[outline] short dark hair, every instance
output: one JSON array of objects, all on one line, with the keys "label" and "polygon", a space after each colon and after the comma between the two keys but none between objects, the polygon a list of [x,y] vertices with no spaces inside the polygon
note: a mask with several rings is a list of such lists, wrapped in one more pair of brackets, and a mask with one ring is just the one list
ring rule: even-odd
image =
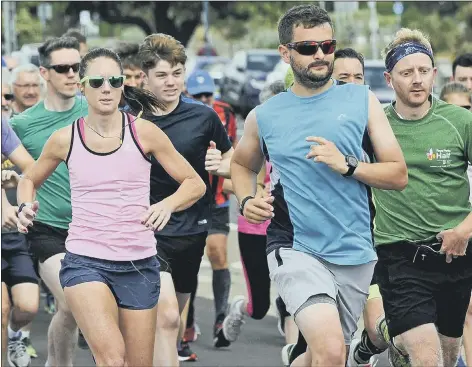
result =
[{"label": "short dark hair", "polygon": [[146,37],[140,46],[138,56],[141,62],[141,68],[146,74],[151,69],[156,67],[159,61],[162,60],[169,62],[173,67],[180,63],[185,66],[187,58],[185,48],[182,43],[170,35],[160,33],[158,34],[153,34]]},{"label": "short dark hair", "polygon": [[457,82],[449,82],[442,87],[440,94],[440,99],[444,101],[445,101],[447,97],[449,94],[460,93],[467,94],[471,100],[472,94],[468,89],[468,88],[461,83]]},{"label": "short dark hair", "polygon": [[48,40],[42,45],[38,49],[39,57],[39,61],[40,65],[44,67],[49,66],[51,61],[50,56],[52,52],[63,49],[74,49],[78,51],[80,50],[80,46],[79,42],[76,38],[63,36],[59,38],[53,38]]},{"label": "short dark hair", "polygon": [[[123,95],[125,101],[134,113],[142,110],[145,114],[152,114],[154,107],[163,110],[165,109],[165,104],[161,101],[151,92],[143,89],[127,86],[125,84]],[[116,62],[120,69],[120,73],[123,74],[123,69],[120,58],[113,50],[104,48],[96,48],[85,55],[80,62],[79,75],[81,80],[85,75],[89,64],[94,60],[98,58],[107,58]]]},{"label": "short dark hair", "polygon": [[472,67],[472,53],[464,53],[466,54],[459,55],[454,61],[452,66],[453,76],[455,76],[455,74],[457,66],[466,67]]},{"label": "short dark hair", "polygon": [[335,52],[334,57],[335,60],[341,58],[347,58],[358,59],[362,66],[363,72],[364,70],[364,56],[360,53],[351,48],[343,48],[345,49],[340,49]]},{"label": "short dark hair", "polygon": [[85,45],[87,40],[86,37],[77,29],[72,28],[68,30],[63,36],[70,37],[72,37],[78,40],[79,42],[80,43],[84,43]]},{"label": "short dark hair", "polygon": [[291,8],[279,19],[278,28],[279,40],[280,44],[285,44],[290,43],[293,39],[293,35],[294,27],[302,26],[306,29],[315,27],[323,24],[328,23],[334,31],[332,22],[327,11],[315,5],[299,5]]},{"label": "short dark hair", "polygon": [[115,48],[115,52],[118,54],[122,61],[123,68],[127,68],[132,69],[140,68],[140,61],[138,60],[139,44],[137,43],[121,43]]}]

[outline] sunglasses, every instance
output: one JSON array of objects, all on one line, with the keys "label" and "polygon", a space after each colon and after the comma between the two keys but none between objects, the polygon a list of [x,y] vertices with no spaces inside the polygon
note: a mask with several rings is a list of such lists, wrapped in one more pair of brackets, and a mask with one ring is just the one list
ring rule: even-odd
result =
[{"label": "sunglasses", "polygon": [[318,42],[316,41],[303,41],[285,44],[289,49],[293,49],[302,55],[308,56],[315,55],[318,51],[319,48],[321,48],[322,52],[326,55],[334,53],[336,46],[336,39],[328,40]]},{"label": "sunglasses", "polygon": [[107,78],[98,76],[87,76],[83,78],[80,82],[81,83],[88,82],[89,86],[96,89],[102,87],[104,84],[105,80],[107,80],[110,86],[114,88],[118,88],[122,87],[127,76],[123,75],[119,75],[121,76],[111,76]]},{"label": "sunglasses", "polygon": [[72,69],[73,72],[76,73],[80,70],[79,69],[80,64],[76,63],[71,65],[67,64],[61,64],[48,66],[47,69],[52,69],[58,73],[62,74],[66,74],[67,73]]},{"label": "sunglasses", "polygon": [[472,106],[470,105],[461,105],[458,107],[466,108],[464,109],[470,110]]},{"label": "sunglasses", "polygon": [[4,97],[6,101],[10,101],[14,100],[14,94],[8,93],[4,94],[3,93],[3,97]]},{"label": "sunglasses", "polygon": [[202,97],[209,98],[213,96],[213,93],[209,93],[205,92],[207,93],[201,93],[194,95],[193,96],[194,99],[201,99]]}]

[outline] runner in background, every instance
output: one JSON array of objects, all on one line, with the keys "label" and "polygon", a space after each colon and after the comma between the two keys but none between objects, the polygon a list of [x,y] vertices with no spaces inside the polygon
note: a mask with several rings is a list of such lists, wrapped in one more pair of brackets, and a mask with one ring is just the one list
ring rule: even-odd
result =
[{"label": "runner in background", "polygon": [[[30,228],[27,237],[35,264],[42,280],[52,292],[57,302],[57,312],[53,315],[48,331],[48,366],[71,366],[78,336],[76,322],[66,303],[59,279],[61,261],[65,254],[65,241],[71,218],[71,208],[69,174],[66,165],[62,163],[36,193],[42,209],[36,217],[34,227]],[[45,99],[23,113],[15,116],[11,121],[12,126],[25,147],[34,159],[38,159],[46,142],[55,131],[71,124],[74,120],[87,114],[88,110],[87,102],[77,95],[78,73],[80,60],[79,43],[75,38],[64,37],[47,40],[39,49],[40,72],[47,85],[47,94]]]},{"label": "runner in background", "polygon": [[[3,343],[8,342],[8,352],[2,354],[7,356],[8,362],[12,367],[24,367],[29,366],[31,357],[37,356],[31,342],[29,329],[22,329],[32,321],[37,312],[39,304],[39,295],[38,278],[29,251],[25,236],[15,229],[18,208],[16,204],[16,188],[19,178],[17,171],[2,169],[2,236],[1,240],[2,256],[2,338]],[[5,119],[2,119],[2,155],[9,159],[5,163],[10,162],[20,172],[24,171],[35,162],[25,149]],[[9,294],[10,292],[13,305],[11,312],[8,307],[10,303]],[[5,344],[1,344],[4,353],[5,351]],[[8,196],[5,190],[8,188]]]},{"label": "runner in background", "polygon": [[42,88],[44,89],[44,83],[41,79],[39,69],[35,64],[24,64],[12,70],[10,80],[11,89],[13,92],[14,98],[12,106],[14,114],[18,114],[23,112],[27,109],[38,103],[42,96]]},{"label": "runner in background", "polygon": [[[211,264],[213,272],[212,282],[213,288],[215,312],[215,319],[213,331],[214,344],[216,348],[229,346],[230,342],[223,336],[222,325],[226,315],[231,282],[231,277],[227,259],[227,246],[229,229],[229,210],[230,202],[228,194],[223,191],[224,177],[209,175],[214,200],[212,214],[212,224],[206,240],[206,253]],[[187,78],[187,91],[190,96],[214,109],[221,121],[233,146],[237,146],[236,116],[229,104],[213,99],[216,87],[213,79],[207,71],[196,71]],[[195,340],[197,335],[195,331],[194,319],[194,306],[195,292],[192,292],[187,322],[186,339],[190,341]]]},{"label": "runner in background", "polygon": [[79,53],[81,58],[82,58],[88,53],[89,49],[88,45],[87,44],[87,40],[84,34],[77,29],[73,28],[71,28],[62,36],[65,37],[71,37],[76,39],[79,43],[79,48],[80,46]]}]

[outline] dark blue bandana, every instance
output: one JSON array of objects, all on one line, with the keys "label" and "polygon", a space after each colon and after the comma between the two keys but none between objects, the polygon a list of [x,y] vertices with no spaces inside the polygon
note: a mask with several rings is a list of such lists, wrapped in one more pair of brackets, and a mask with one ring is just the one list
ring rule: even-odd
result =
[{"label": "dark blue bandana", "polygon": [[408,42],[403,44],[399,45],[394,48],[387,54],[385,62],[386,71],[390,73],[398,61],[407,56],[416,53],[423,53],[429,56],[432,61],[434,67],[434,60],[432,51],[427,48],[421,44],[413,42]]}]

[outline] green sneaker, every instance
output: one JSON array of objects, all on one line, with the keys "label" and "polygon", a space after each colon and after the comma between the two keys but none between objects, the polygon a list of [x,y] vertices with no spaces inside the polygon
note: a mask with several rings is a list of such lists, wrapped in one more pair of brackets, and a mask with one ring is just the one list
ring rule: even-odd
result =
[{"label": "green sneaker", "polygon": [[31,342],[30,338],[23,338],[22,340],[26,348],[27,353],[29,354],[31,358],[37,358],[38,356],[36,351]]},{"label": "green sneaker", "polygon": [[408,356],[403,354],[393,343],[389,335],[388,330],[387,323],[385,318],[380,318],[382,319],[377,320],[376,327],[377,334],[383,338],[388,345],[388,359],[391,367],[411,367],[410,361]]}]

